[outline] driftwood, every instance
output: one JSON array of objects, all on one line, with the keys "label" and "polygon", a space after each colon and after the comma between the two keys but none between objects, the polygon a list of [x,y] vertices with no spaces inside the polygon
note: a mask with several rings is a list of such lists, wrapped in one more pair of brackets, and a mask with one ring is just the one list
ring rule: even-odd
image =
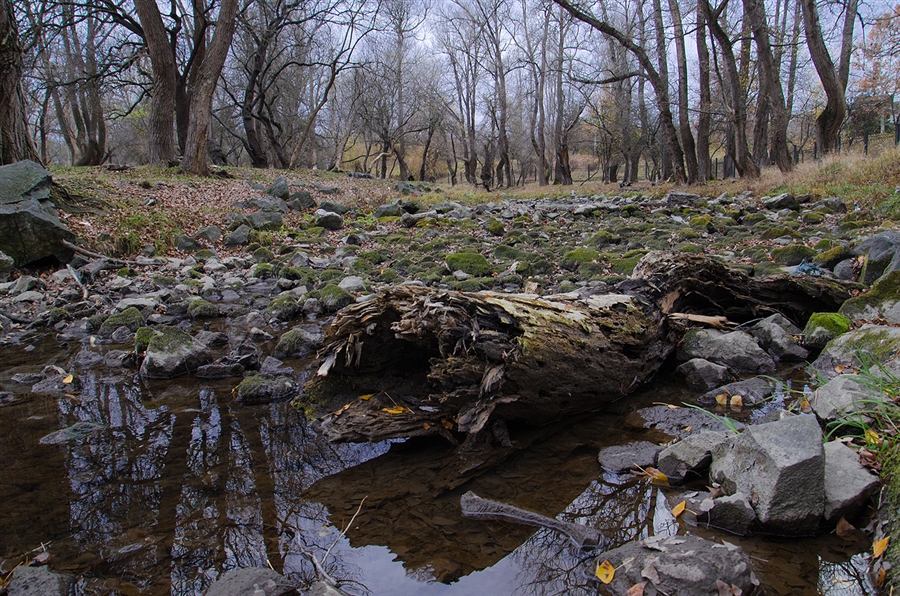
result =
[{"label": "driftwood", "polygon": [[508,444],[507,424],[540,425],[572,413],[594,409],[622,397],[653,378],[696,316],[742,323],[778,312],[802,326],[812,312],[836,310],[850,294],[851,286],[837,281],[801,275],[780,275],[755,279],[707,257],[668,252],[646,254],[630,279],[616,286],[616,293],[586,296],[567,294],[553,296],[465,293],[414,286],[390,287],[368,302],[353,304],[338,313],[329,331],[317,377],[307,384],[304,398],[333,411],[319,418],[327,436],[334,441],[361,441],[440,434],[452,441],[464,437],[468,448],[483,442]]},{"label": "driftwood", "polygon": [[580,524],[563,521],[519,508],[508,504],[480,497],[471,491],[467,491],[460,499],[460,504],[463,514],[467,517],[478,519],[488,519],[509,521],[530,526],[552,529],[565,535],[580,549],[592,549],[601,546],[601,535],[597,529]]}]

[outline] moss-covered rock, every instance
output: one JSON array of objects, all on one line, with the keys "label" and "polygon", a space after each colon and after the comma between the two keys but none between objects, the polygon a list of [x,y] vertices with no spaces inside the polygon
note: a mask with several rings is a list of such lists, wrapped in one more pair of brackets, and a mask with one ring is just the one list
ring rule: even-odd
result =
[{"label": "moss-covered rock", "polygon": [[218,308],[213,304],[205,300],[199,298],[190,301],[187,306],[188,313],[193,319],[202,318],[211,318],[219,316]]},{"label": "moss-covered rock", "polygon": [[811,350],[818,351],[823,349],[828,342],[849,331],[851,321],[845,316],[838,313],[813,313],[810,317],[803,331],[803,345]]},{"label": "moss-covered rock", "polygon": [[900,327],[880,325],[864,325],[858,329],[847,332],[830,341],[813,364],[814,368],[825,378],[831,378],[837,374],[836,369],[838,365],[850,368],[861,368],[876,363],[885,363],[900,355]]},{"label": "moss-covered rock", "polygon": [[328,283],[323,288],[309,292],[306,296],[309,298],[315,298],[322,304],[326,312],[335,312],[355,301],[354,297],[349,293],[333,283]]},{"label": "moss-covered rock", "polygon": [[269,403],[276,400],[291,398],[299,389],[299,385],[288,377],[273,377],[265,375],[253,375],[243,379],[239,385],[234,389],[235,398],[240,402],[249,405],[255,405]]},{"label": "moss-covered rock", "polygon": [[814,211],[806,211],[801,216],[801,221],[806,224],[810,224],[813,225],[821,223],[824,221],[825,217],[822,213]]},{"label": "moss-covered rock", "polygon": [[600,248],[609,244],[614,244],[621,241],[621,237],[618,236],[607,230],[600,230],[592,235],[587,241],[586,244],[591,247]]},{"label": "moss-covered rock", "polygon": [[866,292],[846,301],[838,311],[853,320],[868,320],[883,319],[891,323],[900,323],[900,269],[889,273],[881,278]]},{"label": "moss-covered rock", "polygon": [[699,215],[692,217],[689,222],[690,227],[696,230],[708,231],[709,232],[714,232],[715,228],[712,217],[709,215],[703,214],[705,215]]},{"label": "moss-covered rock", "polygon": [[252,258],[258,263],[267,263],[272,261],[274,257],[273,251],[268,248],[264,247],[260,247],[253,251]]},{"label": "moss-covered rock", "polygon": [[497,220],[492,218],[486,222],[484,228],[491,234],[495,236],[502,236],[505,232],[504,226]]},{"label": "moss-covered rock", "polygon": [[445,260],[449,269],[453,271],[462,271],[469,275],[480,277],[487,276],[492,272],[490,264],[482,254],[474,252],[458,252],[445,255]]},{"label": "moss-covered rock", "polygon": [[205,347],[195,342],[189,334],[176,327],[166,326],[158,326],[153,329],[153,334],[147,345],[146,353],[140,369],[141,375],[147,378],[158,378],[163,379],[172,378],[195,371],[199,366],[209,363],[213,358]]},{"label": "moss-covered rock", "polygon": [[582,265],[591,263],[600,259],[600,254],[596,249],[583,247],[572,249],[564,254],[560,263],[562,267],[571,270],[578,270]]},{"label": "moss-covered rock", "polygon": [[133,333],[144,324],[144,318],[140,311],[135,307],[129,307],[121,312],[111,315],[102,322],[99,329],[98,334],[104,337],[109,337],[114,331],[120,327],[125,326]]},{"label": "moss-covered rock", "polygon": [[269,263],[256,263],[251,270],[251,276],[261,279],[265,279],[274,277],[274,267]]},{"label": "moss-covered rock", "polygon": [[143,354],[147,349],[151,340],[156,333],[152,328],[144,326],[137,328],[135,335],[135,354]]},{"label": "moss-covered rock", "polygon": [[265,311],[268,318],[273,318],[282,321],[288,320],[298,315],[302,312],[302,306],[295,295],[287,292],[276,297],[270,302]]},{"label": "moss-covered rock", "polygon": [[855,257],[853,253],[849,248],[839,245],[832,248],[827,249],[813,257],[812,262],[827,269],[833,269],[836,264],[846,259]]},{"label": "moss-covered rock", "polygon": [[816,255],[816,251],[800,243],[795,243],[790,245],[774,247],[771,251],[771,255],[776,262],[787,266],[792,266],[800,264],[803,260],[810,260]]},{"label": "moss-covered rock", "polygon": [[503,244],[496,246],[493,252],[493,256],[497,259],[511,261],[520,261],[529,258],[529,254],[514,247]]},{"label": "moss-covered rock", "polygon": [[453,289],[458,291],[475,292],[490,289],[498,282],[498,278],[488,277],[472,277],[464,280],[457,280],[451,281],[449,285]]},{"label": "moss-covered rock", "polygon": [[281,335],[274,351],[276,357],[295,356],[302,356],[307,354],[322,346],[324,336],[320,333],[314,333],[301,329],[292,329]]}]

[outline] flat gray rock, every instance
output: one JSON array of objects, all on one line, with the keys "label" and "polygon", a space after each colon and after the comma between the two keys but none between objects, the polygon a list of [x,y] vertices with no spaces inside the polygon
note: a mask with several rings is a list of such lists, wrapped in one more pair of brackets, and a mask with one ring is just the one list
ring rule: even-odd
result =
[{"label": "flat gray rock", "polygon": [[819,356],[813,363],[813,368],[826,379],[830,379],[838,375],[838,365],[845,367],[861,367],[863,363],[858,360],[858,354],[864,353],[879,362],[886,362],[892,359],[900,353],[900,327],[867,324],[857,329],[843,334],[828,343]]},{"label": "flat gray rock", "polygon": [[205,596],[299,596],[299,591],[284,577],[271,569],[259,568],[243,568],[241,569],[232,569],[221,576],[211,584],[205,593]]},{"label": "flat gray rock", "polygon": [[712,451],[714,447],[726,441],[732,433],[715,431],[697,432],[679,441],[665,447],[658,455],[656,467],[671,479],[684,479],[689,473],[697,476],[709,466],[712,460]]},{"label": "flat gray rock", "polygon": [[771,396],[774,390],[774,386],[771,382],[763,378],[756,377],[728,384],[717,388],[704,394],[698,398],[698,403],[706,405],[712,405],[716,404],[716,397],[721,394],[726,394],[729,398],[733,396],[741,396],[743,405],[748,406],[758,405]]},{"label": "flat gray rock", "polygon": [[749,496],[759,522],[760,532],[782,535],[811,535],[816,531],[824,508],[824,451],[822,445],[822,432],[816,417],[811,415],[797,415],[775,422],[749,426],[740,434],[715,447],[709,477],[721,485],[726,494],[742,493]]},{"label": "flat gray rock", "polygon": [[726,366],[720,365],[701,358],[693,358],[675,368],[676,372],[684,376],[687,384],[691,389],[699,391],[706,391],[722,385],[733,379],[733,377]]},{"label": "flat gray rock", "polygon": [[865,503],[879,485],[879,478],[869,470],[860,464],[857,452],[840,442],[832,441],[824,444],[825,460],[825,496],[824,519],[830,523],[835,523],[842,517],[851,520],[859,514]]},{"label": "flat gray rock", "polygon": [[7,587],[7,596],[69,596],[74,580],[73,576],[56,573],[47,567],[35,567],[19,566],[14,571]]},{"label": "flat gray rock", "polygon": [[686,333],[682,342],[677,351],[677,359],[685,361],[694,358],[701,358],[727,367],[736,374],[771,374],[775,372],[775,365],[772,359],[757,343],[753,337],[742,331],[725,332],[713,329],[692,329]]},{"label": "flat gray rock", "polygon": [[599,463],[607,470],[619,473],[655,465],[657,455],[663,448],[659,445],[646,441],[639,441],[621,445],[606,447],[600,451],[598,457]]},{"label": "flat gray rock", "polygon": [[815,391],[809,402],[812,409],[818,418],[825,422],[829,422],[849,416],[857,417],[864,422],[871,422],[871,418],[863,412],[871,409],[874,402],[885,402],[885,397],[880,393],[863,384],[860,376],[847,374],[836,376]]}]

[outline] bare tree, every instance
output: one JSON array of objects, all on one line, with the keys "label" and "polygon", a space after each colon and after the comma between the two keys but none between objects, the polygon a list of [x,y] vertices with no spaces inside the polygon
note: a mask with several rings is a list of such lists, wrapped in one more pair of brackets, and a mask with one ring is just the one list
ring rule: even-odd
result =
[{"label": "bare tree", "polygon": [[23,65],[23,52],[19,39],[18,25],[11,0],[0,0],[0,165],[7,164],[26,159],[40,161],[28,130],[21,81]]},{"label": "bare tree", "polygon": [[802,10],[808,48],[820,80],[826,94],[826,105],[816,119],[816,134],[818,146],[823,155],[835,151],[840,127],[846,117],[847,109],[844,84],[831,58],[823,38],[816,0],[799,0]]}]

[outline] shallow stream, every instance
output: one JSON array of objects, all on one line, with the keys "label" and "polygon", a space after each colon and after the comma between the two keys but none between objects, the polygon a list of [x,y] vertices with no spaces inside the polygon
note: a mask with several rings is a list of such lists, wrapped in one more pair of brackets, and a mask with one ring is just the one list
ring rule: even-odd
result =
[{"label": "shallow stream", "polygon": [[[63,348],[50,336],[34,336],[20,346],[0,348],[0,391],[13,391],[15,399],[0,408],[0,554],[3,573],[8,572],[26,555],[48,550],[52,568],[79,576],[78,594],[200,595],[220,573],[233,567],[270,565],[303,586],[316,578],[309,556],[315,556],[350,593],[395,594],[595,594],[599,585],[590,576],[590,555],[573,550],[566,538],[552,532],[506,523],[469,520],[461,516],[458,497],[468,490],[527,509],[598,527],[612,546],[647,535],[690,531],[706,537],[714,534],[672,518],[663,490],[641,479],[603,473],[596,459],[599,448],[647,437],[624,423],[627,412],[657,402],[679,403],[678,385],[664,381],[606,411],[557,423],[530,437],[531,446],[479,477],[448,490],[441,463],[453,455],[449,446],[441,441],[340,445],[325,443],[288,403],[244,407],[232,400],[233,381],[206,383],[190,377],[154,383],[140,380],[133,369],[107,368],[102,362],[78,373],[80,392],[61,396],[31,393],[30,386],[11,381],[15,373],[36,373],[49,364],[68,370],[79,349],[103,352],[110,347],[74,344]],[[865,576],[868,543],[862,538],[849,542],[825,533],[814,539],[789,540],[721,538],[744,546],[767,595],[860,595],[874,592]],[[58,444],[40,444],[41,437],[79,422],[99,424],[78,438]],[[359,510],[345,536],[340,533]]]}]

